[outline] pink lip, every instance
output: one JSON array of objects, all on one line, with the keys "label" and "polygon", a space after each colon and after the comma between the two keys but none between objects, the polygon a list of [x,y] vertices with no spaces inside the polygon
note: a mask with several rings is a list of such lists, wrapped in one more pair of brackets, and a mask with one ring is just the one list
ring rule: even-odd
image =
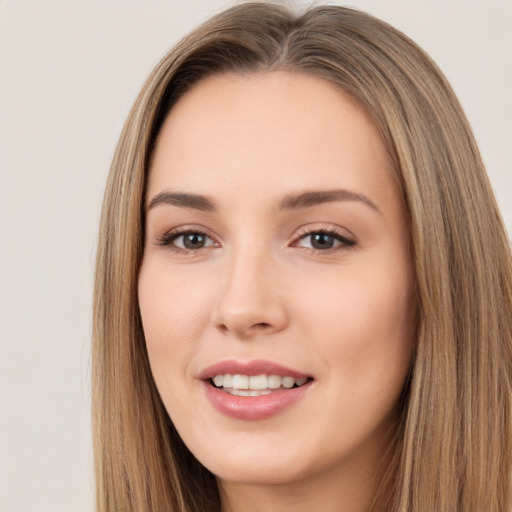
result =
[{"label": "pink lip", "polygon": [[230,360],[221,362],[209,367],[200,373],[199,377],[202,381],[203,388],[208,399],[215,409],[223,414],[237,419],[248,420],[261,420],[274,415],[301,399],[309,390],[314,380],[312,380],[297,388],[275,390],[269,394],[256,397],[235,396],[212,386],[210,381],[215,375],[230,374],[240,374],[252,376],[261,374],[287,376],[298,378],[311,377],[306,374],[297,371],[268,361],[258,360],[243,362]]},{"label": "pink lip", "polygon": [[312,376],[302,373],[290,368],[265,360],[240,361],[232,360],[226,360],[213,365],[207,368],[200,373],[198,379],[205,380],[212,378],[217,375],[228,374],[234,375],[237,374],[252,376],[260,375],[264,374],[269,375],[289,376],[297,379]]}]

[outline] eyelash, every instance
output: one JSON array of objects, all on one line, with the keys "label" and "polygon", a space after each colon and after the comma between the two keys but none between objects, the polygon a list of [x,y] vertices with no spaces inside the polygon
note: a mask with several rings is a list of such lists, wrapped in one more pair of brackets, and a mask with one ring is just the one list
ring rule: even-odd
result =
[{"label": "eyelash", "polygon": [[166,247],[174,251],[184,254],[194,253],[204,248],[194,249],[190,249],[177,247],[172,243],[179,238],[191,234],[199,235],[208,239],[213,240],[208,234],[203,231],[196,229],[176,229],[163,234],[158,240],[156,244],[162,247]]},{"label": "eyelash", "polygon": [[356,241],[343,235],[337,230],[332,228],[320,229],[314,229],[306,228],[298,237],[298,241],[293,243],[293,246],[297,246],[298,242],[305,239],[309,236],[320,234],[329,236],[335,239],[335,241],[340,242],[339,246],[328,249],[304,248],[310,250],[316,253],[328,254],[342,250],[351,248],[356,245]]},{"label": "eyelash", "polygon": [[[341,243],[336,247],[325,249],[319,249],[304,247],[304,248],[316,253],[327,254],[350,248],[356,245],[356,241],[343,235],[335,229],[307,229],[298,235],[297,240],[291,245],[296,248],[299,242],[305,239],[309,236],[320,234],[329,236]],[[184,254],[196,253],[202,249],[210,247],[210,246],[193,249],[189,249],[176,246],[172,244],[179,238],[191,234],[198,235],[209,239],[213,241],[212,247],[218,246],[218,243],[214,242],[212,237],[203,231],[195,229],[178,229],[164,233],[157,241],[157,245],[163,247],[167,247],[172,250]]]}]

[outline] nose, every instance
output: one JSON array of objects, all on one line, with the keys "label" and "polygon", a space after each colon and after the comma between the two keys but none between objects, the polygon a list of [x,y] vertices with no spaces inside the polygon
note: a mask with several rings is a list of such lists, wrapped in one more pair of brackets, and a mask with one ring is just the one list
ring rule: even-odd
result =
[{"label": "nose", "polygon": [[216,328],[226,334],[235,336],[240,339],[251,339],[258,335],[266,335],[282,331],[287,326],[289,321],[285,303],[283,289],[279,287],[278,271],[275,267],[270,256],[259,254],[251,254],[247,252],[232,256],[231,260],[226,262],[222,274],[222,281],[213,315],[213,322]]}]

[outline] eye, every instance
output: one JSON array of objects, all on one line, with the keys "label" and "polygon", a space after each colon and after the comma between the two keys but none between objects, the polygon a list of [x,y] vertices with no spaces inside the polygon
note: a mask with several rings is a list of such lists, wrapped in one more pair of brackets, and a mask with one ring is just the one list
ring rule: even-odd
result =
[{"label": "eye", "polygon": [[333,230],[319,230],[315,231],[309,232],[300,236],[299,240],[294,245],[311,249],[317,251],[327,251],[341,249],[345,247],[349,247],[355,245],[355,241],[348,238]]},{"label": "eye", "polygon": [[168,246],[177,250],[192,251],[214,246],[215,244],[214,240],[205,233],[200,231],[190,230],[185,231],[172,231],[164,235],[159,241],[159,245],[164,246]]}]

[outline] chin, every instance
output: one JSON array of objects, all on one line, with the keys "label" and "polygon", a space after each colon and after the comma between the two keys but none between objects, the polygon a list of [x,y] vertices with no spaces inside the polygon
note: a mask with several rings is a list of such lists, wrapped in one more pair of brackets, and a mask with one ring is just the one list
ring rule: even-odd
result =
[{"label": "chin", "polygon": [[314,467],[315,459],[308,454],[306,450],[300,448],[303,443],[285,446],[285,451],[282,446],[287,444],[282,440],[277,444],[263,441],[259,443],[254,440],[247,439],[247,443],[237,440],[222,447],[218,444],[215,450],[204,446],[194,452],[200,462],[221,481],[253,485],[277,485],[288,484],[303,480],[319,470]]},{"label": "chin", "polygon": [[286,466],[273,459],[263,462],[247,459],[240,463],[234,463],[230,464],[228,460],[220,464],[213,464],[208,468],[219,480],[229,482],[248,485],[280,485],[289,484],[303,479],[303,471],[298,471],[297,468]]}]

